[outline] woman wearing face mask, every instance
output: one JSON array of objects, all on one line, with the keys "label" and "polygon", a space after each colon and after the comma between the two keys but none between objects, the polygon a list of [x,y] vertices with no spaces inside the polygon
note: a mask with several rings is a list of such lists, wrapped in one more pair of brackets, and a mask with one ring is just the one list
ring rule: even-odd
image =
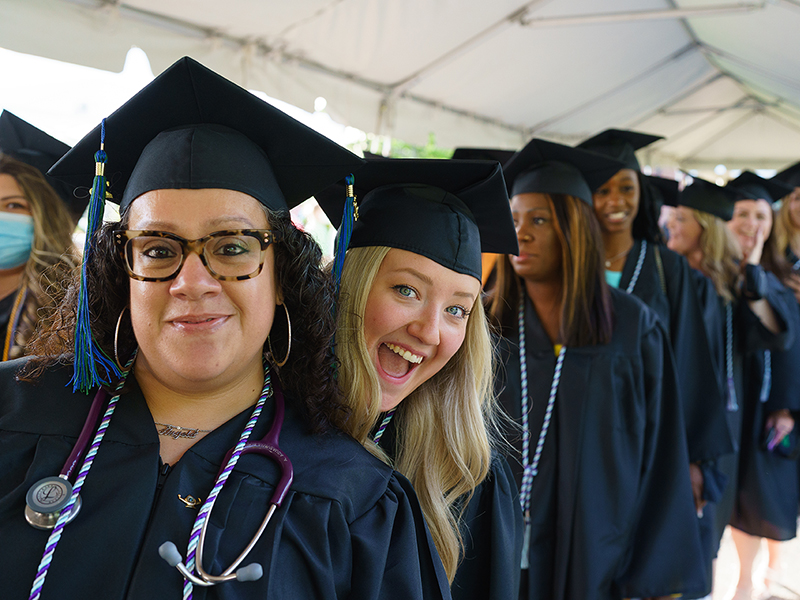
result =
[{"label": "woman wearing face mask", "polygon": [[702,312],[696,289],[697,284],[685,259],[665,247],[658,223],[660,207],[657,201],[658,186],[673,186],[672,196],[677,195],[677,182],[643,175],[635,152],[663,138],[632,131],[609,129],[583,142],[578,147],[597,152],[621,161],[625,166],[593,192],[593,208],[601,228],[606,255],[605,264],[606,281],[612,286],[637,296],[658,315],[667,331],[674,357],[689,449],[691,478],[696,507],[700,516],[707,502],[720,500],[716,492],[721,477],[715,463],[719,457],[733,452],[734,446],[727,429],[725,414],[725,401],[713,379],[705,375],[713,370],[713,359],[703,323]]},{"label": "woman wearing face mask", "polygon": [[519,257],[505,257],[499,266],[495,286],[489,293],[489,313],[502,329],[501,352],[504,368],[498,375],[501,402],[510,416],[521,426],[522,432],[508,432],[515,449],[513,465],[521,488],[521,500],[526,518],[526,544],[523,552],[521,597],[535,599],[602,599],[657,596],[675,593],[703,593],[707,586],[700,558],[699,538],[688,472],[688,458],[671,356],[664,331],[655,314],[632,296],[610,288],[604,280],[602,236],[592,209],[592,191],[620,169],[620,163],[602,155],[534,139],[504,166],[520,248]]},{"label": "woman wearing face mask", "polygon": [[[321,250],[292,224],[288,209],[362,165],[361,159],[193,60],[185,58],[175,63],[77,144],[51,171],[78,186],[95,172],[82,277],[70,287],[56,321],[34,341],[37,358],[0,364],[0,481],[0,563],[4,571],[3,596],[16,598],[191,599],[383,598],[448,599],[447,582],[411,485],[340,430],[349,416],[337,390],[331,344],[334,329],[332,285],[320,266]],[[114,201],[120,203],[121,222],[100,224],[107,175]],[[64,386],[90,390],[93,400]]]},{"label": "woman wearing face mask", "polygon": [[[795,423],[800,407],[797,391],[800,387],[800,345],[797,338],[787,351],[766,351],[748,353],[744,367],[745,389],[740,447],[738,490],[730,525],[740,564],[737,598],[749,598],[754,590],[780,580],[780,542],[794,538],[796,534],[798,495],[797,467],[790,457],[798,443]],[[744,197],[735,203],[733,216],[727,225],[738,240],[746,262],[763,247],[759,264],[782,282],[788,277],[791,267],[776,247],[773,232],[773,199],[786,196],[794,190],[780,182],[764,179],[751,172],[745,172],[728,184],[741,192]],[[753,582],[753,564],[760,547],[762,538],[766,538],[769,556],[766,576],[763,582]],[[795,311],[795,327],[800,326],[800,311]]]},{"label": "woman wearing face mask", "polygon": [[[340,382],[351,411],[348,431],[361,443],[409,478],[420,498],[425,516],[450,580],[453,598],[518,598],[521,516],[513,477],[505,460],[491,452],[496,443],[495,404],[492,392],[492,350],[481,302],[481,252],[516,252],[517,246],[508,209],[508,199],[500,167],[495,161],[373,160],[359,171],[355,188],[357,215],[341,273],[336,344]],[[341,221],[343,189],[338,186],[316,197],[336,226]]]},{"label": "woman wearing face mask", "polygon": [[[717,296],[705,298],[705,324],[715,360],[715,370],[719,387],[727,393],[728,423],[733,439],[741,440],[743,406],[750,397],[746,380],[748,353],[755,352],[785,350],[794,337],[794,309],[786,291],[773,276],[765,273],[757,264],[764,241],[763,237],[757,237],[747,260],[743,261],[739,244],[726,222],[732,218],[735,203],[743,194],[733,186],[724,188],[695,177],[693,182],[681,192],[676,210],[668,225],[670,248],[686,257],[690,265],[712,281]],[[720,540],[733,512],[738,489],[739,451],[720,459],[719,465],[727,480],[721,499],[716,506],[712,505],[713,514],[706,516],[714,519],[713,555],[718,551]]]},{"label": "woman wearing face mask", "polygon": [[[77,262],[77,255],[71,237],[75,222],[67,207],[43,174],[69,147],[4,110],[0,117],[0,340],[3,344],[2,361],[21,357],[40,319],[48,318],[54,308],[54,298]],[[85,201],[72,198],[76,213],[85,205]]]}]

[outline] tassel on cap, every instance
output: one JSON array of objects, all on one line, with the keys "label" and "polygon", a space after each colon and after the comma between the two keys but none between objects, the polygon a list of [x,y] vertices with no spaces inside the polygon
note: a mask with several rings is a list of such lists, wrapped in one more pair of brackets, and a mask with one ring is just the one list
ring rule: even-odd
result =
[{"label": "tassel on cap", "polygon": [[[73,387],[73,392],[80,390],[86,393],[98,385],[110,383],[112,374],[116,379],[122,376],[114,363],[94,342],[91,330],[91,317],[89,309],[86,279],[86,269],[92,253],[94,237],[102,221],[105,203],[107,183],[104,173],[107,156],[104,150],[105,118],[101,124],[101,137],[100,150],[95,154],[96,172],[90,197],[86,235],[81,270],[81,277],[75,336]],[[102,378],[98,372],[98,366],[105,372]]]},{"label": "tassel on cap", "polygon": [[346,199],[342,221],[338,232],[334,258],[333,272],[336,288],[337,299],[338,297],[345,255],[348,248],[353,228],[354,222],[358,220],[358,208],[354,191],[354,176],[351,174],[345,178],[346,188]]}]

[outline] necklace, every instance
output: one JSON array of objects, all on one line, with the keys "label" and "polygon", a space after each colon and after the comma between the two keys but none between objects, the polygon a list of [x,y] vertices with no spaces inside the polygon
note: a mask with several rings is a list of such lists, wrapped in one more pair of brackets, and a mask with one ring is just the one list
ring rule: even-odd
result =
[{"label": "necklace", "polygon": [[158,434],[162,436],[170,437],[176,440],[180,438],[189,439],[195,439],[199,433],[207,433],[213,431],[195,428],[188,428],[156,422],[155,425],[159,426]]},{"label": "necklace", "polygon": [[616,255],[605,260],[605,267],[608,268],[617,260],[622,257],[626,256],[630,252],[633,247],[632,243],[631,246],[622,252]]}]

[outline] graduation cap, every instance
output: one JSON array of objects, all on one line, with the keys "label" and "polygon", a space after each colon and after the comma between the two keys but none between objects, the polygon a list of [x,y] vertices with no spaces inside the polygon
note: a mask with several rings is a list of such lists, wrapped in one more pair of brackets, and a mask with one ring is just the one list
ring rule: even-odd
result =
[{"label": "graduation cap", "polygon": [[[121,372],[92,340],[85,279],[86,264],[93,252],[92,241],[102,219],[103,205],[108,191],[123,212],[139,195],[158,189],[190,189],[219,188],[237,191],[250,195],[272,211],[287,210],[358,168],[364,161],[332,141],[188,57],[184,57],[167,69],[82,139],[50,169],[50,173],[75,187],[87,185],[94,171],[76,327],[73,389],[88,391],[98,383],[107,383]],[[106,372],[105,378],[98,373],[98,366]]]},{"label": "graduation cap", "polygon": [[504,165],[516,152],[512,150],[460,147],[455,149],[451,159],[464,160],[487,160],[496,161]]},{"label": "graduation cap", "polygon": [[741,199],[765,199],[770,205],[794,191],[794,187],[779,180],[771,179],[765,179],[750,171],[745,171],[736,178],[728,182],[726,187],[732,187],[738,189],[742,194]]},{"label": "graduation cap", "polygon": [[773,178],[773,179],[795,187],[800,187],[800,162],[798,162],[777,173]]},{"label": "graduation cap", "polygon": [[649,184],[658,200],[664,205],[671,206],[677,206],[679,191],[679,182],[675,180],[656,176],[645,176],[645,184]]},{"label": "graduation cap", "polygon": [[626,168],[641,171],[640,165],[635,155],[636,151],[655,142],[664,137],[626,130],[608,129],[580,143],[577,147],[607,155],[625,164],[622,168]]},{"label": "graduation cap", "polygon": [[[481,252],[518,254],[518,245],[502,170],[498,162],[482,161],[460,161],[433,159],[387,159],[368,162],[359,172],[354,186],[358,217],[353,223],[348,247],[385,246],[406,250],[422,255],[454,271],[481,279]],[[339,228],[342,223],[344,187],[339,183],[314,196],[335,227]]]},{"label": "graduation cap", "polygon": [[[139,195],[155,189],[224,188],[249,194],[274,211],[291,208],[363,164],[362,159],[237,85],[185,56],[176,62],[105,120],[106,176],[112,198],[123,210]],[[51,174],[75,186],[87,186],[95,169],[93,157],[101,141],[101,125],[86,136],[51,169]]]},{"label": "graduation cap", "polygon": [[566,194],[579,198],[592,205],[592,192],[605,182],[623,167],[621,162],[597,153],[544,140],[534,138],[505,164],[503,170],[512,196],[522,193],[555,193]]},{"label": "graduation cap", "polygon": [[703,179],[693,176],[693,183],[682,190],[678,197],[678,206],[684,206],[713,215],[725,221],[730,221],[733,215],[735,202],[743,199],[742,192],[730,186],[722,187]]},{"label": "graduation cap", "polygon": [[82,215],[88,201],[87,197],[79,198],[74,195],[72,187],[61,181],[52,178],[45,175],[52,165],[71,148],[67,145],[5,109],[0,115],[0,152],[39,170],[45,178],[65,203],[76,221]]}]

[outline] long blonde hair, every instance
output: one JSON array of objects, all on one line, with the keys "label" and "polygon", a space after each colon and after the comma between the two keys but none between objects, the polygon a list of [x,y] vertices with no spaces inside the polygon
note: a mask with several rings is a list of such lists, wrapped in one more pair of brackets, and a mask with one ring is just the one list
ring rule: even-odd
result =
[{"label": "long blonde hair", "polygon": [[7,155],[1,155],[0,160],[0,173],[12,176],[29,203],[34,225],[34,235],[31,253],[25,267],[19,289],[27,289],[27,296],[9,353],[9,359],[21,356],[40,319],[48,316],[57,306],[64,291],[71,272],[78,262],[78,255],[71,238],[75,224],[65,204],[38,170]]},{"label": "long blonde hair", "polygon": [[[402,401],[394,418],[403,426],[397,428],[397,451],[393,466],[411,481],[418,496],[433,539],[450,581],[454,578],[463,547],[459,526],[464,495],[468,497],[488,473],[496,426],[496,409],[492,387],[493,353],[486,318],[480,301],[476,301],[466,326],[465,339],[458,351],[443,368]],[[390,247],[350,248],[345,258],[339,299],[336,353],[339,363],[339,380],[345,401],[351,410],[348,432],[371,452],[391,465],[391,459],[369,438],[380,417],[381,390],[377,372],[368,355],[362,322],[368,297],[378,270]]]},{"label": "long blonde hair", "polygon": [[787,253],[787,249],[791,249],[792,242],[797,241],[795,247],[800,246],[800,230],[792,223],[790,212],[790,206],[792,194],[784,198],[780,208],[774,215],[773,235],[775,239],[776,250],[784,257]]},{"label": "long blonde hair", "polygon": [[699,244],[703,256],[700,262],[700,269],[713,283],[718,295],[729,301],[733,300],[733,292],[740,270],[737,261],[741,260],[742,254],[738,241],[723,220],[709,213],[691,208],[691,213],[703,230],[700,237]]}]

